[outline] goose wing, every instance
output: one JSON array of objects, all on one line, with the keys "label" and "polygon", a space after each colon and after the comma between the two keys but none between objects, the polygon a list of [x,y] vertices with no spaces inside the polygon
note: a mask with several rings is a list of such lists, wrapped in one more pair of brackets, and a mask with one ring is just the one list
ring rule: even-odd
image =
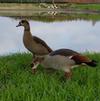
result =
[{"label": "goose wing", "polygon": [[71,56],[80,54],[75,51],[68,49],[58,49],[60,50],[56,50],[50,53],[50,56],[59,55],[66,56]]},{"label": "goose wing", "polygon": [[36,42],[39,44],[43,45],[48,51],[48,52],[52,52],[52,49],[45,43],[47,42],[45,42],[39,38],[35,36],[33,36],[33,38],[35,41]]}]

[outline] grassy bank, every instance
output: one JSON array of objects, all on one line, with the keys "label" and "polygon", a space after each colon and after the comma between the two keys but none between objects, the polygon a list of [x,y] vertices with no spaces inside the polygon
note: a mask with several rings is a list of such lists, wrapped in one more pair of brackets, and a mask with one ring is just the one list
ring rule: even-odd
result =
[{"label": "grassy bank", "polygon": [[[0,3],[0,7],[1,11],[3,8],[3,10],[10,9],[26,9],[37,10],[52,9],[52,4],[42,3],[41,4],[35,3],[22,3],[24,4],[18,3]],[[99,12],[100,8],[100,4],[77,4],[71,3],[73,4],[69,3],[60,3],[62,4],[57,3],[56,6],[57,4],[58,9],[66,9],[81,10],[98,10]]]},{"label": "grassy bank", "polygon": [[71,3],[70,8],[82,10],[98,10],[99,12],[100,8],[100,4],[72,4]]},{"label": "grassy bank", "polygon": [[[15,55],[0,57],[0,101],[99,101],[100,97],[100,62],[99,62],[97,67],[95,68],[90,68],[85,66],[85,68],[79,68],[73,69],[73,76],[71,80],[62,80],[63,72],[59,71],[49,73],[41,67],[39,67],[36,73],[36,74],[33,75],[31,71],[31,67],[29,66],[31,59],[31,55],[29,54],[13,54]],[[100,60],[100,55],[99,53],[97,54],[88,54],[89,57],[98,61]]]}]

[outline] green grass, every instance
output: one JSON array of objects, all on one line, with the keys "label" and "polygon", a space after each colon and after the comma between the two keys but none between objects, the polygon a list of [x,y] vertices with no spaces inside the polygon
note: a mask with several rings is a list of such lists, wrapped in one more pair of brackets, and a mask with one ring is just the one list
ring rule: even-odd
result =
[{"label": "green grass", "polygon": [[62,79],[64,73],[60,71],[57,71],[49,73],[42,67],[40,65],[35,74],[32,74],[31,68],[29,64],[31,63],[31,60],[32,58],[30,54],[22,53],[24,54],[15,54],[7,56],[4,56],[0,57],[0,101],[100,101],[100,55],[99,53],[89,54],[90,53],[87,54],[89,57],[98,61],[98,66],[95,68],[90,68],[86,66],[85,67],[77,68],[73,69],[73,76],[71,80]]},{"label": "green grass", "polygon": [[65,4],[62,3],[60,4],[56,4],[61,8],[66,8],[64,9],[69,8],[76,10],[100,10],[100,4],[84,4],[83,2],[83,4],[69,3],[63,3]]},{"label": "green grass", "polygon": [[85,10],[100,10],[100,4],[72,4],[71,7],[73,8]]}]

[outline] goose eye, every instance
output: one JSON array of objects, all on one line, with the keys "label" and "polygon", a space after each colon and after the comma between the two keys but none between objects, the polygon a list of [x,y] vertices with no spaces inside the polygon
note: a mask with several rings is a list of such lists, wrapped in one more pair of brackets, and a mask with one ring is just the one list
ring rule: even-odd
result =
[{"label": "goose eye", "polygon": [[24,23],[26,21],[21,21],[21,23]]}]

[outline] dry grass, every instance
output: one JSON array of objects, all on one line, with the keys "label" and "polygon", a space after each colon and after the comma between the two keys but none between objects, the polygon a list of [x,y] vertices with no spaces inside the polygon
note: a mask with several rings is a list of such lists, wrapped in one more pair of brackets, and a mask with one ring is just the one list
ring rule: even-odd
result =
[{"label": "dry grass", "polygon": [[10,9],[34,9],[38,8],[38,6],[37,8],[38,4],[26,4],[14,3],[0,3],[0,9],[5,9],[3,10]]}]

